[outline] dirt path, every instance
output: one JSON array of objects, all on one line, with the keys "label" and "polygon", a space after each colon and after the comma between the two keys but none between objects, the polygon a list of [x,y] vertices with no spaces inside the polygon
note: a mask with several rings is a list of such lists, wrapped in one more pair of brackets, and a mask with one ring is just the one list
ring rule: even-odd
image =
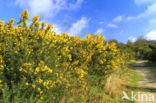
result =
[{"label": "dirt path", "polygon": [[[139,81],[139,87],[142,88],[146,88],[150,90],[156,90],[156,79],[148,66],[147,68],[144,62],[145,61],[140,61],[142,60],[136,62],[136,67],[135,65],[136,72],[137,72],[143,76],[144,78],[144,80],[143,81]],[[136,103],[156,103],[156,91],[155,93],[153,92],[140,92],[139,90],[140,94],[147,94],[149,97],[150,94],[154,95],[154,101],[152,102],[148,102],[145,100],[144,100]]]}]

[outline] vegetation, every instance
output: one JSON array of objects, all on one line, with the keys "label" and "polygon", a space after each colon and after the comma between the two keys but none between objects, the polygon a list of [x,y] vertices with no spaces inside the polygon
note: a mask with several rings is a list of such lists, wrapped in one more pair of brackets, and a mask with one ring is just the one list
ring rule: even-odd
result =
[{"label": "vegetation", "polygon": [[121,100],[123,90],[129,90],[123,86],[125,82],[130,81],[130,85],[136,85],[138,80],[142,79],[142,77],[127,68],[126,66],[129,61],[135,58],[143,58],[147,59],[152,62],[156,62],[156,45],[155,41],[150,41],[140,38],[134,43],[129,40],[127,44],[119,43],[115,40],[106,41],[104,37],[99,34],[94,34],[92,35],[88,34],[83,39],[78,36],[71,36],[66,33],[58,34],[53,31],[53,24],[39,23],[39,16],[34,16],[31,21],[31,25],[26,25],[29,20],[29,15],[26,9],[21,15],[19,22],[15,27],[14,24],[14,19],[12,19],[8,22],[0,21],[0,102],[8,103],[12,102],[21,103],[75,103],[103,103],[108,102],[117,103],[126,102]]},{"label": "vegetation", "polygon": [[[121,43],[117,43],[119,42],[115,41],[117,44],[118,47],[121,51],[129,54],[129,60],[131,60],[135,58],[138,59],[143,59],[148,60],[153,63],[155,63],[156,61],[156,41],[148,40],[144,39],[146,38],[140,37],[134,42],[130,42],[132,41],[128,40],[127,44]],[[110,41],[112,41],[111,39]]]},{"label": "vegetation", "polygon": [[[73,103],[77,102],[81,103],[92,102],[96,102],[98,97],[100,102],[103,98],[101,93],[105,95],[108,93],[110,98],[115,98],[118,94],[112,92],[117,89],[120,88],[120,83],[118,83],[117,77],[120,78],[124,75],[123,71],[125,71],[123,67],[128,61],[130,57],[129,52],[119,50],[122,47],[118,47],[115,42],[107,42],[104,37],[99,34],[94,35],[87,34],[86,38],[83,39],[77,36],[71,36],[66,33],[57,34],[52,30],[54,25],[39,22],[39,15],[32,18],[32,22],[29,26],[27,24],[29,17],[28,11],[26,9],[21,15],[20,21],[17,26],[14,26],[14,19],[6,23],[4,21],[0,21],[0,96],[0,101],[6,103],[14,102],[33,103],[39,102],[50,103]],[[115,78],[117,82],[111,82]],[[114,74],[113,78],[110,77]],[[116,86],[117,83],[119,86]]]},{"label": "vegetation", "polygon": [[154,67],[150,67],[152,72],[156,78],[156,66],[152,66]]},{"label": "vegetation", "polygon": [[138,81],[140,81],[144,80],[143,76],[136,72],[131,72],[130,77],[131,79],[129,83],[129,86],[138,86],[138,84],[139,86]]}]

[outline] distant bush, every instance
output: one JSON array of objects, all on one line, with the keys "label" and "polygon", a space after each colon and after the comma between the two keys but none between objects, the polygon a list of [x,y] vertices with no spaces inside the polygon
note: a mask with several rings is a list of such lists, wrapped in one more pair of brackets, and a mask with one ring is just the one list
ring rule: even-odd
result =
[{"label": "distant bush", "polygon": [[152,50],[149,55],[149,60],[156,63],[156,42],[155,44],[151,44],[150,47]]},{"label": "distant bush", "polygon": [[150,60],[148,61],[155,62],[156,60],[156,55],[155,57],[156,52],[155,49],[156,41],[146,40],[145,38],[141,37],[139,37],[134,43],[130,41],[127,41],[129,42],[125,45],[126,44],[120,45],[119,46],[122,51],[124,49],[125,50],[130,54],[132,54],[133,51],[134,54],[133,56],[136,58]]}]

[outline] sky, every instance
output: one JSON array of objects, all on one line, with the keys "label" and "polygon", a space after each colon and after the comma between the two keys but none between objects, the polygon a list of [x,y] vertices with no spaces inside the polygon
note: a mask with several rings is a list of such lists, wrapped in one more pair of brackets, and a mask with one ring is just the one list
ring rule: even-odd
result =
[{"label": "sky", "polygon": [[87,33],[94,34],[98,33],[102,35],[104,35],[107,40],[111,39],[115,39],[121,42],[127,43],[127,40],[135,41],[137,37],[141,37],[140,36],[144,37],[149,40],[156,40],[156,0],[0,0],[0,20],[7,22],[12,18],[14,18],[16,22],[17,23],[23,10],[28,9],[29,13],[30,19],[34,16],[36,15],[40,15],[40,22],[45,22],[49,24],[53,24],[54,25],[54,29],[53,30],[57,33],[61,33],[66,32],[71,35],[74,35],[79,36],[83,38],[85,37]]}]

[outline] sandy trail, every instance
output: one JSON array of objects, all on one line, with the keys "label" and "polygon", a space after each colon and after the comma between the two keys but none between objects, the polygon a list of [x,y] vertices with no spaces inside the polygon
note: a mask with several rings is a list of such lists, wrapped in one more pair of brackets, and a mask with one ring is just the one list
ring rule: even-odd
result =
[{"label": "sandy trail", "polygon": [[[136,72],[138,72],[140,74],[144,77],[144,80],[143,81],[139,81],[139,85],[141,85],[138,87],[143,88],[147,88],[151,89],[156,90],[156,79],[148,66],[147,68],[144,62],[145,61],[140,61],[142,60],[136,62],[136,67],[135,65]],[[144,92],[138,91],[142,94],[146,94],[149,95],[150,94],[154,95],[154,100],[155,101],[151,102],[145,100],[136,102],[139,103],[156,103],[156,93],[152,92]]]}]

